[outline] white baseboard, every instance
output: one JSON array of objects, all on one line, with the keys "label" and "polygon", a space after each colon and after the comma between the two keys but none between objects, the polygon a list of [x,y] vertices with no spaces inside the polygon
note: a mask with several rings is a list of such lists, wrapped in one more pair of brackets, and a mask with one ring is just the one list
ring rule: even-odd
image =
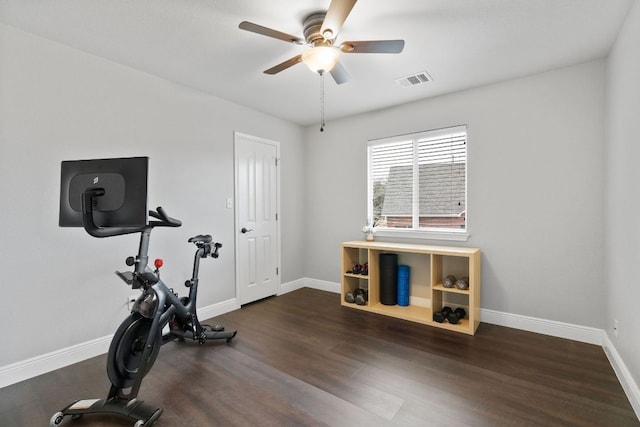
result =
[{"label": "white baseboard", "polygon": [[241,307],[236,297],[232,299],[197,309],[198,317],[200,321],[218,316],[241,308]]},{"label": "white baseboard", "polygon": [[[8,386],[30,378],[86,360],[93,357],[107,353],[113,334],[75,345],[1,367],[0,368],[0,388]],[[200,320],[211,318],[240,308],[236,298],[222,302],[197,309]]]},{"label": "white baseboard", "polygon": [[0,367],[0,388],[64,367],[102,354],[107,353],[113,334],[69,347],[8,365]]},{"label": "white baseboard", "polygon": [[300,289],[304,287],[305,287],[305,279],[297,279],[297,280],[281,284],[280,286],[280,290],[277,295],[280,295]]},{"label": "white baseboard", "polygon": [[481,322],[493,324],[557,337],[569,339],[590,344],[603,345],[603,339],[604,331],[600,329],[537,318],[485,309],[480,309],[480,315]]},{"label": "white baseboard", "polygon": [[280,285],[280,290],[277,295],[281,295],[306,287],[326,291],[334,293],[341,293],[341,285],[337,283],[307,278],[302,278],[294,281],[288,282]]},{"label": "white baseboard", "polygon": [[634,380],[626,365],[606,333],[603,333],[603,346],[605,353],[617,376],[639,420],[640,420],[640,389],[638,385]]},{"label": "white baseboard", "polygon": [[341,293],[341,284],[339,283],[332,282],[314,279],[309,278],[305,278],[304,280],[306,287],[336,293]]}]

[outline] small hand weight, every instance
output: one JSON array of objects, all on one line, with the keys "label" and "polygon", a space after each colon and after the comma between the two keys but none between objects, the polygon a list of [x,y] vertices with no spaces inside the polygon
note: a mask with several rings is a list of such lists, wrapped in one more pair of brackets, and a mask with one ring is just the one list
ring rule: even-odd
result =
[{"label": "small hand weight", "polygon": [[448,275],[443,281],[443,286],[446,288],[453,288],[456,282],[456,277],[452,275]]},{"label": "small hand weight", "polygon": [[441,311],[433,313],[433,320],[439,323],[443,323],[448,317],[448,315],[452,313],[452,309],[450,307],[446,306],[444,307],[443,307]]},{"label": "small hand weight", "polygon": [[448,320],[450,324],[458,324],[460,320],[465,318],[466,314],[466,311],[462,308],[456,308],[453,312],[448,314],[447,319]]},{"label": "small hand weight", "polygon": [[469,288],[469,280],[467,277],[463,277],[455,282],[456,289],[465,290]]},{"label": "small hand weight", "polygon": [[355,292],[355,303],[358,305],[366,305],[366,304],[368,300],[368,293],[366,290],[362,289],[357,289]]}]

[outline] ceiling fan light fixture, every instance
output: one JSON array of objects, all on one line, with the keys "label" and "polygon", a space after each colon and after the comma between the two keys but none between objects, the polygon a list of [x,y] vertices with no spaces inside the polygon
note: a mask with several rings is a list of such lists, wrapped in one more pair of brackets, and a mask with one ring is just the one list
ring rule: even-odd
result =
[{"label": "ceiling fan light fixture", "polygon": [[329,72],[339,60],[339,51],[333,47],[325,46],[316,46],[302,53],[302,60],[313,72],[321,74],[325,72]]}]

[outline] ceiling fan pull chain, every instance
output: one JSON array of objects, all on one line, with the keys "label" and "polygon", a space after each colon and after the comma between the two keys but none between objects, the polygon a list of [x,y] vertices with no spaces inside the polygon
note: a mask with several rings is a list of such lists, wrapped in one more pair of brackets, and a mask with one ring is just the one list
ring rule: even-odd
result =
[{"label": "ceiling fan pull chain", "polygon": [[320,132],[324,132],[325,120],[324,99],[324,74],[323,72],[319,72],[321,79],[321,91],[320,95],[321,113],[321,123]]}]

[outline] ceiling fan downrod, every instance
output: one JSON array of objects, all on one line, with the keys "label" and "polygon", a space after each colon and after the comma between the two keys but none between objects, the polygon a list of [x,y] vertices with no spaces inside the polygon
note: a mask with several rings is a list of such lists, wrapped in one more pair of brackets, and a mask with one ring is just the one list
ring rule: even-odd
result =
[{"label": "ceiling fan downrod", "polygon": [[321,81],[320,101],[321,107],[321,121],[320,132],[324,132],[325,122],[325,116],[324,95],[324,72],[319,70],[318,74],[320,75]]}]

